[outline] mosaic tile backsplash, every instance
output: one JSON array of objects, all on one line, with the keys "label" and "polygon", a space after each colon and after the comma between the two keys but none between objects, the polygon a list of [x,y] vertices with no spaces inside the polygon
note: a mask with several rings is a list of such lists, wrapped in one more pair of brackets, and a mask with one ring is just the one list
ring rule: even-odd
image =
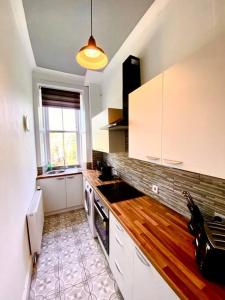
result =
[{"label": "mosaic tile backsplash", "polygon": [[104,158],[103,153],[103,152],[93,150],[92,153],[92,160],[93,158],[92,167],[94,169],[96,169],[96,162],[99,161],[103,161]]},{"label": "mosaic tile backsplash", "polygon": [[[189,191],[200,208],[204,215],[214,215],[215,212],[225,215],[225,180],[190,172],[172,168],[161,166],[147,162],[129,158],[127,153],[122,153],[104,154],[104,159],[107,163],[115,168],[121,178],[146,194],[151,196],[176,211],[185,216],[189,216],[189,212],[186,205],[186,201],[182,195],[182,191],[185,190]],[[159,186],[159,194],[154,194],[151,189],[153,183]]]}]

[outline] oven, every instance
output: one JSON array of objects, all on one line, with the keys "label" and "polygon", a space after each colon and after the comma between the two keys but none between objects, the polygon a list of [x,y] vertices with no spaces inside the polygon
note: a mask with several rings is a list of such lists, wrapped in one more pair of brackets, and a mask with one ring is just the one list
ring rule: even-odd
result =
[{"label": "oven", "polygon": [[107,254],[108,256],[109,252],[109,211],[106,207],[102,202],[99,196],[95,193],[94,200],[94,220],[95,228],[97,232],[97,235],[99,239],[101,245]]}]

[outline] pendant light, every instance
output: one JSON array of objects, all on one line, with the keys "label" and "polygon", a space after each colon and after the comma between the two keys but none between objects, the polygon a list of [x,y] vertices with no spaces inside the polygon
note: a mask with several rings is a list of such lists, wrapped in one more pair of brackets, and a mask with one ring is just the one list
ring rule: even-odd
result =
[{"label": "pendant light", "polygon": [[104,68],[107,65],[108,61],[107,55],[105,53],[101,48],[96,45],[96,42],[92,34],[92,0],[91,1],[91,35],[89,39],[88,44],[81,48],[77,54],[76,59],[80,66],[81,66],[88,69],[96,70]]}]

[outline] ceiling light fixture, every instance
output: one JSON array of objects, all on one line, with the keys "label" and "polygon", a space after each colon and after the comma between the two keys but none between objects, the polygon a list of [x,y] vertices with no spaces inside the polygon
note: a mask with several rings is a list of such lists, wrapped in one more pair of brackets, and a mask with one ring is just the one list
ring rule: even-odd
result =
[{"label": "ceiling light fixture", "polygon": [[89,39],[88,44],[81,48],[77,54],[76,57],[77,62],[83,67],[89,69],[96,70],[104,68],[107,65],[108,61],[107,55],[105,53],[101,48],[96,45],[96,42],[92,34],[92,0],[91,1],[91,35]]}]

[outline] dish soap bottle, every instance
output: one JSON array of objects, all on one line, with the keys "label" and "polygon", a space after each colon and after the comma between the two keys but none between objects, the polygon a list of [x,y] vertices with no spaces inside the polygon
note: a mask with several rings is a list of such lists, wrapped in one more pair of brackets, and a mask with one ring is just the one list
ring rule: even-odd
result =
[{"label": "dish soap bottle", "polygon": [[50,162],[48,162],[47,169],[47,171],[51,171],[52,170],[52,166]]}]

